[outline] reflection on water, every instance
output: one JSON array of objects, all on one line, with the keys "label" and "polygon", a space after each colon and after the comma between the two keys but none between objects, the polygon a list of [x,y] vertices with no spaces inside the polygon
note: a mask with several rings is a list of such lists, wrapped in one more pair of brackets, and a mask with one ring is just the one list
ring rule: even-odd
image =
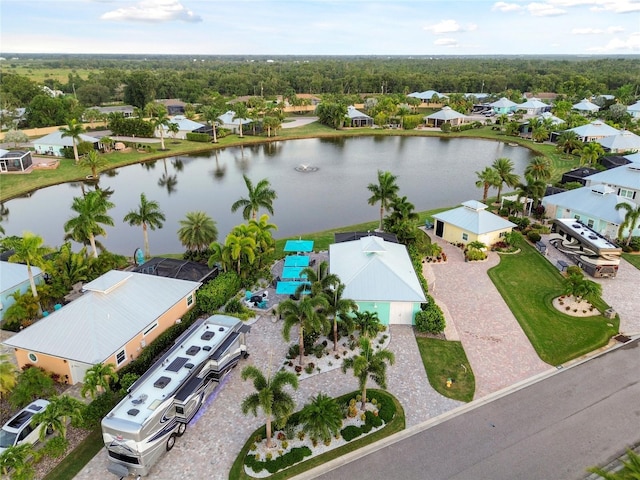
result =
[{"label": "reflection on water", "polygon": [[[19,235],[28,230],[43,236],[48,245],[61,245],[64,235],[62,226],[69,218],[72,199],[93,188],[113,190],[110,200],[117,206],[109,212],[115,223],[115,227],[106,227],[109,236],[100,240],[111,251],[128,255],[143,243],[141,229],[121,222],[125,214],[137,207],[142,191],[151,200],[157,201],[166,216],[164,228],[149,232],[152,253],[182,252],[177,236],[180,221],[188,211],[203,210],[216,221],[221,240],[242,218],[240,213],[230,213],[231,203],[246,195],[243,172],[255,182],[267,177],[279,196],[274,203],[275,214],[271,221],[278,225],[277,237],[287,237],[377,219],[379,206],[369,206],[367,184],[377,181],[377,169],[388,170],[398,177],[400,192],[420,210],[456,205],[466,200],[481,198],[482,190],[475,187],[475,173],[501,156],[514,160],[516,174],[521,175],[532,155],[527,149],[511,147],[503,143],[476,139],[445,139],[430,137],[397,137],[389,136],[281,141],[170,158],[119,168],[114,176],[102,175],[98,184],[86,185],[82,182],[50,187],[36,192],[30,196],[5,202],[4,208],[9,210],[2,223],[7,235]],[[309,173],[294,170],[301,165],[310,165],[318,168],[317,172]]]}]

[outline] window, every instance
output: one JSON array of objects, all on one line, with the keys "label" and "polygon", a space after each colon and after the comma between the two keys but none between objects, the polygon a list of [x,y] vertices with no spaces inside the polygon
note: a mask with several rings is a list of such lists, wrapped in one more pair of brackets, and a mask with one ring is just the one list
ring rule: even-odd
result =
[{"label": "window", "polygon": [[580,216],[578,215],[574,215],[574,218],[579,221],[580,220]]},{"label": "window", "polygon": [[589,228],[593,228],[594,226],[594,221],[593,219],[589,219],[587,224]]},{"label": "window", "polygon": [[187,298],[187,306],[191,306],[192,305],[194,300],[193,299],[193,294],[190,294]]},{"label": "window", "polygon": [[634,192],[631,190],[623,189],[621,188],[619,192],[619,195],[623,197],[633,199],[634,197]]},{"label": "window", "polygon": [[506,236],[507,232],[505,231],[499,233],[499,237],[502,238]]},{"label": "window", "polygon": [[118,366],[125,362],[126,358],[126,353],[124,349],[121,350],[121,351],[116,354],[116,361]]},{"label": "window", "polygon": [[37,355],[35,353],[31,352],[29,352],[28,357],[31,362],[36,363],[37,363],[38,359]]},{"label": "window", "polygon": [[468,235],[467,233],[463,233],[462,236],[462,240],[467,241],[468,239]]},{"label": "window", "polygon": [[159,323],[155,322],[143,332],[143,336],[145,336],[158,326],[158,324]]}]

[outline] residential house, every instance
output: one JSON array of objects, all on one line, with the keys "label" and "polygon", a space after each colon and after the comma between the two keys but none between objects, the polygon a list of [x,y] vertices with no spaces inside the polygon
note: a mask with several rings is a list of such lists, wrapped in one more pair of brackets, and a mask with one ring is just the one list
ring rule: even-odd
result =
[{"label": "residential house", "polygon": [[640,101],[639,101],[634,104],[627,107],[627,112],[635,119],[639,119],[640,117]]},{"label": "residential house", "polygon": [[599,111],[600,107],[591,102],[585,98],[580,101],[572,106],[573,109],[586,114],[595,113]]},{"label": "residential house", "polygon": [[562,176],[561,183],[563,184],[571,182],[577,182],[584,186],[585,186],[587,182],[585,178],[589,176],[599,172],[599,170],[593,168],[587,167],[581,167],[565,173]]},{"label": "residential house", "polygon": [[620,133],[620,131],[608,125],[601,120],[596,120],[590,123],[566,130],[575,132],[576,134],[582,142],[587,143],[601,139],[606,137],[616,135]]},{"label": "residential house", "polygon": [[353,106],[348,106],[347,116],[349,119],[349,127],[362,127],[373,126],[373,118],[363,113],[358,110]]},{"label": "residential house", "polygon": [[14,349],[18,368],[31,364],[56,374],[66,383],[74,384],[82,381],[87,370],[97,363],[112,363],[118,370],[139,356],[143,348],[180,319],[195,304],[195,293],[201,283],[138,273],[112,270],[83,286],[83,295],[6,340],[4,344]]},{"label": "residential house", "polygon": [[614,189],[617,195],[632,201],[637,204],[640,204],[640,164],[636,163],[632,163],[596,173],[586,178],[586,186],[593,186],[599,184],[603,184]]},{"label": "residential house", "polygon": [[615,153],[636,152],[640,151],[640,136],[637,135],[627,130],[622,130],[620,133],[596,140],[607,152]]},{"label": "residential house", "polygon": [[206,283],[217,277],[219,273],[219,269],[215,265],[212,270],[206,265],[196,262],[186,260],[160,257],[154,257],[133,269],[134,272],[165,277],[198,282],[202,284]]},{"label": "residential house", "polygon": [[[170,132],[168,126],[164,125],[160,126],[154,133],[155,137],[160,137],[160,127],[163,131],[163,135],[165,138],[169,137],[181,139],[186,139],[186,134],[202,130],[206,130],[206,125],[189,119],[182,115],[176,115],[171,118],[170,122],[178,126],[178,132],[174,134]],[[208,130],[212,130],[210,126]]]},{"label": "residential house", "polygon": [[462,206],[433,215],[435,222],[434,230],[435,235],[453,244],[460,243],[467,244],[471,242],[478,241],[488,246],[495,244],[507,233],[511,232],[515,224],[486,210],[488,206],[476,200],[462,202]]},{"label": "residential house", "polygon": [[[625,202],[632,206],[635,206],[630,200],[617,194],[615,189],[605,185],[597,184],[563,192],[544,197],[542,201],[547,216],[553,219],[572,218],[579,220],[593,230],[608,239],[617,238],[619,228],[624,219],[625,214],[624,210],[616,210],[615,206],[620,203]],[[636,235],[640,235],[640,227],[638,227]]]},{"label": "residential house", "polygon": [[170,116],[179,115],[184,115],[186,103],[181,101],[177,99],[160,99],[155,101],[165,106],[167,110],[167,114]]},{"label": "residential house", "polygon": [[240,118],[235,116],[235,112],[230,110],[225,113],[218,118],[220,127],[229,130],[233,133],[239,133],[239,129],[241,124],[243,125],[243,130],[245,125],[250,124],[252,120],[245,118]]},{"label": "residential house", "polygon": [[640,163],[640,152],[638,153],[636,153],[622,156],[632,162],[636,163]]},{"label": "residential house", "polygon": [[[31,290],[27,267],[25,264],[0,261],[0,320],[2,320],[6,309],[15,303],[15,299],[11,295],[18,291],[23,294]],[[33,277],[36,285],[43,283],[44,280],[43,273],[40,268],[33,266],[31,268]]]},{"label": "residential house", "polygon": [[33,163],[31,153],[30,151],[9,151],[0,149],[0,173],[15,172],[23,172],[29,169]]},{"label": "residential house", "polygon": [[100,106],[90,107],[90,109],[95,110],[100,113],[106,115],[113,113],[117,113],[122,114],[125,118],[129,118],[133,116],[134,111],[134,107],[130,105],[120,105],[116,106],[108,106],[102,107]]},{"label": "residential house", "polygon": [[421,92],[414,92],[407,95],[407,96],[416,98],[420,99],[424,103],[439,103],[444,100],[448,98],[447,96],[443,94],[433,90],[428,90]]},{"label": "residential house", "polygon": [[452,126],[459,126],[468,121],[469,117],[454,110],[448,106],[442,107],[442,109],[427,116],[423,117],[427,126],[435,127],[439,127],[443,124],[448,123]]},{"label": "residential house", "polygon": [[518,104],[510,100],[505,97],[502,97],[497,101],[490,103],[489,106],[493,108],[494,113],[497,115],[508,114],[514,112],[518,109]]},{"label": "residential house", "polygon": [[[66,147],[73,147],[73,141],[72,137],[63,137],[62,132],[58,130],[33,141],[36,154],[43,155],[51,155],[60,157],[64,157],[63,149]],[[79,138],[80,142],[88,142],[93,145],[94,149],[99,150],[101,146],[99,139],[85,134],[80,134]]]},{"label": "residential house", "polygon": [[415,314],[426,300],[425,296],[405,246],[376,236],[365,236],[358,239],[329,245],[330,272],[337,275],[345,286],[343,297],[355,300],[359,311],[376,312],[383,324],[413,324]]},{"label": "residential house", "polygon": [[525,114],[532,115],[539,115],[546,112],[550,112],[551,106],[543,102],[536,98],[531,98],[521,104],[517,104],[517,110],[524,111]]},{"label": "residential house", "polygon": [[0,109],[0,121],[2,129],[17,129],[21,123],[26,122],[26,108],[21,107],[13,109]]}]

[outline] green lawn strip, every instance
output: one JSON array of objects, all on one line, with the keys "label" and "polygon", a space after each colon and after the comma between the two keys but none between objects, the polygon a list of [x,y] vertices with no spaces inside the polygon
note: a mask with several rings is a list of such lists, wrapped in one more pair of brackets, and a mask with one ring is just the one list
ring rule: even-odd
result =
[{"label": "green lawn strip", "polygon": [[[393,401],[396,411],[394,419],[382,428],[370,434],[359,437],[342,446],[275,473],[267,478],[274,480],[283,480],[299,474],[368,445],[401,431],[405,429],[405,415],[402,406],[394,396],[387,392],[376,389],[367,389],[367,398],[375,398],[381,401]],[[250,446],[254,441],[255,436],[259,434],[264,437],[265,427],[263,426],[251,434],[236,459],[229,473],[229,479],[236,480],[246,480],[254,478],[246,474],[244,467],[244,461]],[[345,402],[359,394],[359,390],[336,398],[339,403]]]},{"label": "green lawn strip", "polygon": [[[450,341],[422,336],[415,336],[422,360],[431,386],[442,395],[459,401],[468,402],[472,400],[475,392],[475,378],[462,345],[460,341]],[[452,383],[449,389],[446,385],[447,379],[451,379]]]},{"label": "green lawn strip", "polygon": [[[489,270],[489,276],[516,318],[538,354],[542,360],[552,365],[558,365],[592,351],[606,344],[612,335],[618,333],[619,319],[610,320],[601,315],[590,317],[573,317],[557,311],[551,303],[554,298],[564,293],[563,277],[555,267],[538,253],[527,241],[521,241],[521,253],[513,255],[502,255],[498,265]],[[590,299],[595,306],[602,311],[607,305],[600,299]]]},{"label": "green lawn strip", "polygon": [[101,429],[99,428],[90,433],[88,437],[83,440],[75,449],[68,453],[62,461],[50,472],[45,476],[43,480],[72,480],[82,469],[104,446]]},{"label": "green lawn strip", "polygon": [[640,254],[635,254],[623,253],[622,256],[625,260],[638,269],[640,269]]}]

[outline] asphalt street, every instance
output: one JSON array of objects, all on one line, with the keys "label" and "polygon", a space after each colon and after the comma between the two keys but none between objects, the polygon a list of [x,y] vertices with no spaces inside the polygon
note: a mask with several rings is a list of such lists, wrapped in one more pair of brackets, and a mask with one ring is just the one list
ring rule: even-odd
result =
[{"label": "asphalt street", "polygon": [[402,479],[441,480],[445,479],[540,480],[579,479],[586,477],[586,468],[609,463],[628,447],[640,443],[640,356],[639,339],[489,402],[473,402],[479,405],[389,445],[366,454],[355,454],[297,478],[389,480]]}]

